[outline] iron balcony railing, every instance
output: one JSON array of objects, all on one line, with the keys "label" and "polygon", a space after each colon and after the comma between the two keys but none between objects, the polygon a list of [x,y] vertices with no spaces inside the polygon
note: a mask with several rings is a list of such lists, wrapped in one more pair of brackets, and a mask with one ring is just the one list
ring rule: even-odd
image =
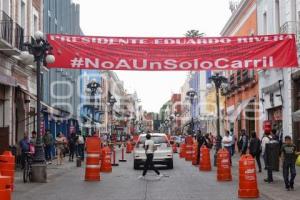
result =
[{"label": "iron balcony railing", "polygon": [[22,46],[24,42],[24,30],[18,23],[14,22],[12,18],[7,15],[4,11],[0,10],[0,39],[4,40],[7,43],[13,48],[16,48],[20,50],[22,49]]}]

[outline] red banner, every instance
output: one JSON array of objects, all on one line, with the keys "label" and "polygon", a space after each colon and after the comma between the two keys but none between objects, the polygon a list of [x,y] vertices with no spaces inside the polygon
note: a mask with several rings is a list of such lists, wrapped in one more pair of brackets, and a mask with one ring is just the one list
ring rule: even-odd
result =
[{"label": "red banner", "polygon": [[147,71],[206,70],[227,70],[250,69],[264,69],[294,67],[298,67],[297,50],[295,40],[295,35],[276,35],[254,36],[228,37],[208,37],[186,38],[151,38],[129,37],[101,37],[85,36],[63,35],[48,35],[47,38],[49,42],[54,48],[53,52],[56,59],[54,64],[49,65],[50,68],[92,69],[107,70],[136,70]]}]

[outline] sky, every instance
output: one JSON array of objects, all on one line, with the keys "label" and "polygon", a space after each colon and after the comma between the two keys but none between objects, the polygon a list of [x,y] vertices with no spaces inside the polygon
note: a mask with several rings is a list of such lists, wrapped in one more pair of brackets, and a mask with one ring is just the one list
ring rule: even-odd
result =
[{"label": "sky", "polygon": [[[188,30],[195,29],[205,33],[208,36],[218,36],[231,14],[229,7],[229,0],[75,0],[73,1],[80,4],[81,14],[81,27],[85,35],[98,36],[119,36],[162,37],[182,37]],[[180,91],[180,87],[183,85],[184,81],[187,76],[187,72],[139,72],[117,71],[119,78],[124,81],[125,87],[129,92],[136,91],[142,104],[144,109],[149,112],[158,112],[162,105],[171,97],[172,93],[176,93]]]}]

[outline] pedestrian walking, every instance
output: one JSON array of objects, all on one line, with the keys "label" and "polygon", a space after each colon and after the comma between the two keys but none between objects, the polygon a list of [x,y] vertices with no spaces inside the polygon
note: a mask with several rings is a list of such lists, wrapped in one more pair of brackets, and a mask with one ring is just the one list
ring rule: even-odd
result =
[{"label": "pedestrian walking", "polygon": [[66,142],[65,137],[64,137],[62,132],[61,131],[56,139],[56,143],[57,155],[57,165],[62,165],[63,163],[64,156],[63,156],[65,148],[65,146]]},{"label": "pedestrian walking", "polygon": [[199,130],[196,137],[197,141],[197,165],[199,164],[200,160],[200,150],[202,146],[205,142],[205,139],[203,135],[202,134],[201,130]]},{"label": "pedestrian walking", "polygon": [[285,181],[285,186],[288,191],[290,190],[294,190],[294,182],[296,175],[296,169],[295,164],[296,160],[296,156],[300,154],[300,152],[296,152],[296,145],[294,145],[290,136],[285,136],[284,143],[281,149],[282,160],[283,166],[282,164],[284,183]]},{"label": "pedestrian walking", "polygon": [[25,166],[26,153],[28,153],[30,149],[30,142],[27,134],[25,133],[23,138],[19,143],[19,144],[21,151],[21,166],[23,170]]},{"label": "pedestrian walking", "polygon": [[231,136],[230,137],[230,132],[228,131],[226,131],[224,137],[222,139],[222,144],[223,148],[224,148],[229,152],[230,160],[230,164],[232,164],[231,155],[232,157],[232,140],[233,140]]},{"label": "pedestrian walking", "polygon": [[84,138],[81,133],[79,130],[77,138],[78,154],[82,161],[84,160],[84,152],[85,142]]},{"label": "pedestrian walking", "polygon": [[74,161],[74,157],[76,145],[76,137],[75,133],[71,133],[68,139],[69,153],[69,162],[73,162]]},{"label": "pedestrian walking", "polygon": [[153,161],[154,153],[155,149],[155,145],[153,140],[151,139],[151,135],[148,133],[146,136],[146,140],[144,146],[146,156],[146,160],[144,166],[143,174],[138,178],[144,178],[146,175],[148,170],[150,169],[154,170],[157,175],[158,175],[158,178],[161,178],[162,176],[159,171],[155,168]]},{"label": "pedestrian walking", "polygon": [[271,183],[273,182],[273,177],[272,168],[271,164],[268,159],[271,155],[268,155],[272,152],[266,151],[266,145],[270,143],[272,139],[271,133],[269,131],[265,131],[263,136],[261,140],[262,151],[265,167],[265,168],[267,171],[267,178],[263,180],[266,182]]},{"label": "pedestrian walking", "polygon": [[259,169],[259,172],[262,172],[261,162],[260,159],[262,150],[261,143],[260,139],[257,136],[255,131],[254,130],[251,134],[251,137],[249,147],[249,153],[253,156],[251,157],[255,158]]},{"label": "pedestrian walking", "polygon": [[239,139],[238,146],[239,150],[241,154],[242,155],[246,154],[248,147],[248,137],[246,133],[246,130],[244,129],[241,130],[241,135]]},{"label": "pedestrian walking", "polygon": [[53,138],[49,130],[46,130],[45,135],[43,137],[43,142],[45,150],[45,154],[46,162],[49,164],[53,163],[52,162],[52,152],[51,154],[53,144],[54,144]]}]

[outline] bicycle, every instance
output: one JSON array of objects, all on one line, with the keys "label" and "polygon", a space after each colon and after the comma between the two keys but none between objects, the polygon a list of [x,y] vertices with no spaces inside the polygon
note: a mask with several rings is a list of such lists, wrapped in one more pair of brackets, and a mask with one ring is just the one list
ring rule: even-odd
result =
[{"label": "bicycle", "polygon": [[24,154],[26,155],[26,159],[25,157],[25,163],[23,171],[23,182],[26,183],[29,181],[30,183],[32,179],[32,168],[33,154],[29,152],[28,152]]}]

